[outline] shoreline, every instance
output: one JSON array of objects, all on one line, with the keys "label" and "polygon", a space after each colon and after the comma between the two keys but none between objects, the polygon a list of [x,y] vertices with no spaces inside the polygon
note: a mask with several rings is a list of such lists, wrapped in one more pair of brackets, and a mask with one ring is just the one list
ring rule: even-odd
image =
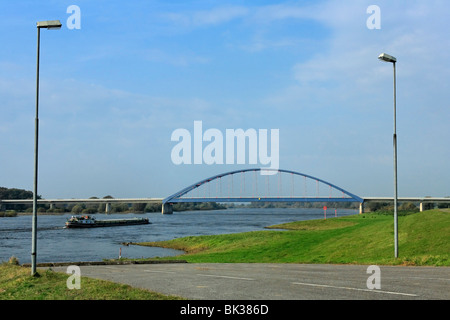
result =
[{"label": "shoreline", "polygon": [[[36,267],[53,267],[70,266],[74,265],[79,266],[84,266],[107,265],[120,265],[143,264],[153,264],[176,263],[189,263],[185,260],[107,260],[103,261],[87,261],[65,262],[51,262],[37,263]],[[31,267],[31,263],[25,263],[20,265],[23,267]]]},{"label": "shoreline", "polygon": [[[37,212],[37,216],[44,215],[63,215],[67,214],[74,215],[95,215],[99,214],[103,215],[124,214],[139,214],[156,213],[160,213],[158,212],[141,212],[131,211],[129,212],[117,212],[107,213],[109,214],[99,212],[95,213],[83,213],[63,212]],[[7,215],[6,211],[1,211],[3,212],[0,212],[0,218],[5,217],[27,216],[30,216],[34,213],[30,212],[17,212],[13,214],[15,215]]]}]

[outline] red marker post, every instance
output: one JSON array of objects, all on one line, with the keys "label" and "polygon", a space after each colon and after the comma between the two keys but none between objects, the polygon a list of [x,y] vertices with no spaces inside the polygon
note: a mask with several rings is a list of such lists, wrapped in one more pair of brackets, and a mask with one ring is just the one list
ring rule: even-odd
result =
[{"label": "red marker post", "polygon": [[324,211],[324,218],[326,221],[326,213],[327,207],[325,206],[323,207]]}]

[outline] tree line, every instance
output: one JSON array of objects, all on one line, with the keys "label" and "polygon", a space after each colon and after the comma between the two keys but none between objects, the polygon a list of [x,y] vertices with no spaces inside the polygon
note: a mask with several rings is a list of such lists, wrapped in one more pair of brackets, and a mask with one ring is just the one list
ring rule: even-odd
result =
[{"label": "tree line", "polygon": [[[330,209],[344,208],[347,209],[359,208],[359,203],[351,202],[267,202],[259,201],[257,202],[251,202],[247,207],[262,208],[322,208],[325,206]],[[369,202],[364,204],[366,212],[394,212],[394,207],[393,202]],[[419,211],[418,203],[410,202],[399,202],[398,210],[403,211]],[[450,197],[448,203],[436,203],[426,202],[422,205],[424,210],[428,210],[436,208],[450,208]]]},{"label": "tree line", "polygon": [[349,209],[358,208],[359,203],[349,202],[270,202],[259,201],[255,202],[252,202],[246,206],[256,208],[322,208],[325,206],[328,208],[342,208]]},{"label": "tree line", "polygon": [[[162,208],[162,204],[154,203],[135,203],[131,204],[123,203],[112,203],[110,209],[110,213],[140,213],[157,212],[161,212]],[[207,203],[176,203],[172,206],[174,211],[183,211],[206,210],[213,210],[226,209],[227,207],[223,205],[213,202],[209,202]],[[68,207],[65,212],[71,212],[77,214],[85,214],[104,213],[106,210],[106,204],[102,203],[103,204],[76,204],[70,208]]]},{"label": "tree line", "polygon": [[[51,206],[48,204],[38,204],[37,211],[39,213],[65,213],[84,214],[105,213],[106,209],[106,203],[97,204],[87,203],[80,203],[76,204],[54,204]],[[127,213],[131,212],[136,213],[157,212],[161,212],[162,204],[148,203],[135,203],[131,204],[123,203],[111,203],[110,213]],[[211,210],[226,209],[226,206],[213,202],[209,203],[177,203],[173,205],[174,211],[205,210]],[[13,188],[0,187],[0,200],[29,199],[33,199],[33,192],[28,190]],[[3,208],[0,209],[4,214],[0,216],[6,216],[6,212],[9,216],[13,216],[17,212],[21,212],[32,213],[32,204],[3,204]],[[114,199],[111,195],[103,196],[103,199]],[[100,199],[94,196],[88,199]],[[36,198],[41,199],[41,195]]]}]

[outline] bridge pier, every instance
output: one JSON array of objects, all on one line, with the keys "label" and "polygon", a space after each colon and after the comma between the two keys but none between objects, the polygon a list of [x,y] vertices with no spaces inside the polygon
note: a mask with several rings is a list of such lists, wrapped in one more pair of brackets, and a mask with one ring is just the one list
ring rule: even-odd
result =
[{"label": "bridge pier", "polygon": [[423,202],[420,202],[419,207],[421,213],[423,210]]},{"label": "bridge pier", "polygon": [[359,205],[359,214],[365,213],[364,212],[364,204],[362,201]]},{"label": "bridge pier", "polygon": [[105,213],[108,214],[110,213],[111,209],[111,203],[106,203],[105,209]]},{"label": "bridge pier", "polygon": [[171,203],[163,203],[162,206],[162,214],[173,214],[173,207]]}]

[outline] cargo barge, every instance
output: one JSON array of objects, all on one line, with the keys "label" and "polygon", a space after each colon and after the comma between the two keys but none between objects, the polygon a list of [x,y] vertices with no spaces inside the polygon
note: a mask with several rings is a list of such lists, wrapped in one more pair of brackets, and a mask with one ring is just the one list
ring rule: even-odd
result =
[{"label": "cargo barge", "polygon": [[150,223],[148,218],[139,218],[119,219],[97,220],[93,217],[88,215],[84,215],[80,216],[73,216],[68,219],[65,224],[65,228],[86,228],[101,227],[120,226],[135,225],[146,224],[150,224]]}]

